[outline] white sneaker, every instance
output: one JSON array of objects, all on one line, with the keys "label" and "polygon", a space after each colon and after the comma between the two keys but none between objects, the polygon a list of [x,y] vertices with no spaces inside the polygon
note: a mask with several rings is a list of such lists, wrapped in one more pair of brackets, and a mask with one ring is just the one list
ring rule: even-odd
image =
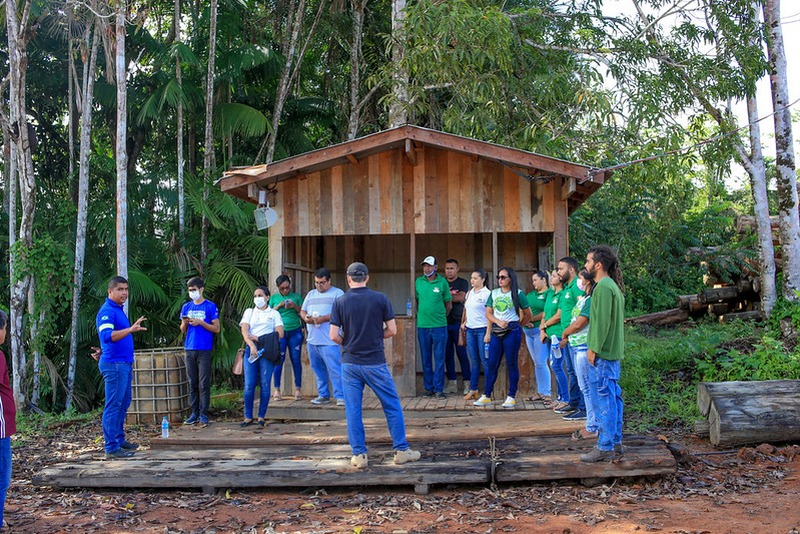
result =
[{"label": "white sneaker", "polygon": [[394,464],[399,465],[419,460],[421,456],[421,452],[410,449],[402,451],[395,451],[394,460]]},{"label": "white sneaker", "polygon": [[465,383],[463,393],[464,396],[468,395],[471,391],[469,383]]},{"label": "white sneaker", "polygon": [[364,454],[353,455],[350,461],[351,465],[356,468],[361,469],[368,467],[368,457],[366,453],[362,453]]},{"label": "white sneaker", "polygon": [[488,397],[484,395],[480,395],[482,396],[472,404],[478,406],[485,406],[491,403],[492,402],[491,398]]},{"label": "white sneaker", "polygon": [[502,405],[503,408],[510,409],[514,409],[516,404],[515,398],[510,396],[508,396],[505,401]]}]

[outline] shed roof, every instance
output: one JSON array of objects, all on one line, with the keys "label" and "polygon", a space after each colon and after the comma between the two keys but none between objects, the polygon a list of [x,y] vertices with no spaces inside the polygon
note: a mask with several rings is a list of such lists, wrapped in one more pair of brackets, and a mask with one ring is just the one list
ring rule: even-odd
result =
[{"label": "shed roof", "polygon": [[222,191],[251,202],[256,202],[258,189],[284,181],[303,177],[308,173],[358,161],[370,155],[403,147],[410,162],[414,165],[417,148],[428,146],[498,161],[514,170],[524,179],[546,180],[557,177],[574,179],[575,189],[569,192],[569,213],[573,211],[601,186],[610,173],[596,170],[591,167],[535,153],[412,125],[404,125],[324,148],[316,150],[268,164],[234,168],[225,172],[218,183]]}]

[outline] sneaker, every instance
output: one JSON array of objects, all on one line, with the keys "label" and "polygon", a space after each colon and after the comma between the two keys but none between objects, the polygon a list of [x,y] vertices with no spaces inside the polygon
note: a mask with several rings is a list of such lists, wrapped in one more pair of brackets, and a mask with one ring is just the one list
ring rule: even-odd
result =
[{"label": "sneaker", "polygon": [[133,457],[135,453],[132,451],[128,451],[121,448],[110,452],[105,452],[105,459],[117,459],[128,458]]},{"label": "sneaker", "polygon": [[574,421],[585,420],[587,419],[587,415],[585,411],[580,411],[575,411],[561,418],[566,421]]},{"label": "sneaker", "polygon": [[464,385],[463,395],[465,396],[471,393],[471,391],[469,383],[468,383]]},{"label": "sneaker", "polygon": [[394,464],[399,465],[419,460],[421,456],[421,452],[410,449],[400,451],[395,451],[394,460]]},{"label": "sneaker", "polygon": [[616,460],[620,458],[624,455],[625,451],[625,450],[624,446],[620,443],[614,445],[614,451]]},{"label": "sneaker", "polygon": [[329,397],[317,397],[311,401],[311,404],[318,405],[323,405],[330,404],[330,400]]},{"label": "sneaker", "polygon": [[491,403],[492,402],[491,398],[488,397],[484,395],[481,395],[481,396],[477,401],[473,402],[473,405],[478,406],[485,406]]},{"label": "sneaker", "polygon": [[587,463],[593,463],[608,460],[614,459],[615,455],[615,450],[605,451],[595,448],[589,452],[581,455],[580,458],[581,461]]},{"label": "sneaker", "polygon": [[516,402],[514,397],[508,396],[505,401],[502,405],[503,408],[508,409],[514,409],[516,404]]},{"label": "sneaker", "polygon": [[345,406],[345,400],[343,399],[337,399],[336,402],[336,406],[340,406],[341,407]]},{"label": "sneaker", "polygon": [[352,466],[361,469],[368,467],[368,457],[366,453],[362,453],[364,454],[352,455],[350,462]]},{"label": "sneaker", "polygon": [[203,426],[207,426],[209,424],[209,420],[207,416],[203,415],[201,415],[198,419],[198,423]]},{"label": "sneaker", "polygon": [[447,397],[446,393],[444,392],[438,392],[436,395],[437,398],[442,399],[446,399]]},{"label": "sneaker", "polygon": [[555,409],[553,413],[565,415],[566,414],[570,414],[577,411],[577,409],[570,405],[568,405],[563,407]]},{"label": "sneaker", "polygon": [[125,441],[121,444],[120,448],[124,450],[128,450],[131,451],[135,450],[139,448],[139,444]]},{"label": "sneaker", "polygon": [[458,391],[457,381],[455,380],[450,380],[447,386],[444,390],[444,393],[451,394],[456,394]]},{"label": "sneaker", "polygon": [[425,397],[433,397],[435,396],[435,392],[431,390],[425,390],[425,393],[422,395]]},{"label": "sneaker", "polygon": [[193,425],[198,421],[198,417],[197,414],[192,414],[182,423],[185,425]]}]

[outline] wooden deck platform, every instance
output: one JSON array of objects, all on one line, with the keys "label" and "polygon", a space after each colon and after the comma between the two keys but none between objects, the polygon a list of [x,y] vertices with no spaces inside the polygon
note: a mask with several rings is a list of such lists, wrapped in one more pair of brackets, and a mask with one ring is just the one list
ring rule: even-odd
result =
[{"label": "wooden deck platform", "polygon": [[[676,461],[663,442],[654,438],[625,436],[626,453],[619,462],[581,463],[578,456],[594,447],[594,441],[573,442],[569,435],[582,424],[565,421],[539,403],[528,403],[514,411],[467,407],[463,400],[450,406],[450,399],[437,401],[446,406],[432,410],[420,399],[405,399],[408,441],[423,454],[421,461],[396,467],[392,462],[391,440],[382,413],[365,401],[364,419],[369,451],[369,468],[360,471],[350,466],[344,409],[328,406],[308,408],[308,401],[271,401],[268,413],[272,418],[264,428],[254,425],[242,429],[236,422],[217,422],[203,428],[197,426],[176,428],[168,439],[153,438],[150,449],[138,452],[133,459],[103,461],[102,451],[72,463],[49,466],[34,477],[34,484],[60,487],[159,488],[202,488],[207,491],[220,488],[362,486],[409,485],[424,494],[432,484],[489,484],[566,479],[587,479],[664,474],[676,471]],[[303,417],[284,417],[292,412]]]}]

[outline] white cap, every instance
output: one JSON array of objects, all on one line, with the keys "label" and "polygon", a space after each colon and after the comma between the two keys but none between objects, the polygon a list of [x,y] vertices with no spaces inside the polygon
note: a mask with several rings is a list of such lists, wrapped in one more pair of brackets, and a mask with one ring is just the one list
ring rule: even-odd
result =
[{"label": "white cap", "polygon": [[423,264],[427,264],[432,266],[436,265],[436,261],[434,257],[432,256],[428,256],[421,262],[421,266]]}]

